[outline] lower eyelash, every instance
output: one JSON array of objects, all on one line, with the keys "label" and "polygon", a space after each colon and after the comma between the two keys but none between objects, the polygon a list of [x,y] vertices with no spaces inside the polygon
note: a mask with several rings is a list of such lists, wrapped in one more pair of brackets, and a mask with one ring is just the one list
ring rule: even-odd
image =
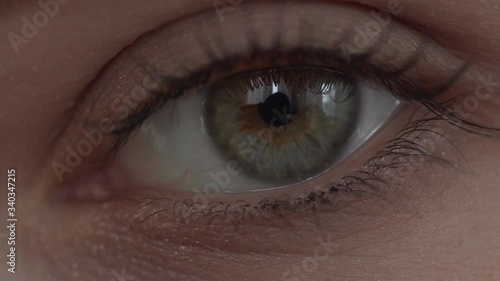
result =
[{"label": "lower eyelash", "polygon": [[[434,116],[419,119],[411,122],[390,141],[385,144],[384,148],[366,162],[361,169],[344,177],[337,183],[330,184],[320,189],[314,190],[297,197],[284,196],[277,199],[265,199],[255,204],[250,203],[240,200],[229,204],[214,202],[202,203],[191,200],[184,200],[159,206],[153,213],[140,220],[139,224],[163,213],[171,214],[180,224],[194,224],[202,222],[212,223],[216,221],[229,222],[236,226],[244,220],[260,219],[278,225],[280,221],[273,221],[272,217],[278,217],[285,220],[284,213],[288,211],[315,211],[318,205],[334,206],[343,200],[344,195],[357,198],[367,194],[384,197],[384,192],[390,192],[397,183],[395,177],[400,169],[409,164],[414,171],[418,168],[411,161],[411,157],[421,157],[421,164],[433,163],[445,165],[458,169],[453,163],[427,149],[419,143],[425,134],[425,138],[437,139],[442,140],[452,145],[457,153],[461,155],[459,151],[444,134],[436,122],[448,122],[440,116]],[[147,203],[142,206],[153,205],[167,199],[162,197],[146,199]],[[390,173],[392,179],[386,179]],[[465,161],[464,157],[460,156]]]}]

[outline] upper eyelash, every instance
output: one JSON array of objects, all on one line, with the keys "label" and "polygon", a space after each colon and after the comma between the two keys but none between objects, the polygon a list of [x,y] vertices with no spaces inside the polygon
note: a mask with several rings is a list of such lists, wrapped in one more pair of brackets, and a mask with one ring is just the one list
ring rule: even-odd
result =
[{"label": "upper eyelash", "polygon": [[[261,70],[252,71],[248,73],[240,74],[219,80],[230,84],[225,87],[229,87],[233,91],[238,91],[243,93],[247,91],[254,91],[257,87],[276,85],[283,81],[289,88],[296,89],[307,90],[313,93],[322,92],[328,92],[337,88],[339,80],[351,82],[352,78],[343,73],[328,69],[322,68],[302,66],[288,66],[283,68],[271,69],[268,68]],[[231,83],[235,77],[239,78],[239,83]],[[301,72],[299,81],[296,72],[297,70]],[[321,73],[317,73],[318,69]],[[340,83],[341,85],[345,85],[344,83]]]},{"label": "upper eyelash", "polygon": [[[277,46],[270,50],[262,50],[254,46],[249,59],[259,56],[269,56],[272,68],[273,58],[284,57],[298,57],[312,64],[318,63],[336,65],[340,68],[339,73],[359,79],[364,79],[382,85],[398,98],[411,101],[416,100],[439,115],[456,118],[453,114],[449,113],[447,108],[436,103],[432,98],[444,91],[469,68],[470,64],[466,63],[441,87],[433,90],[422,89],[408,77],[404,77],[404,72],[412,67],[416,63],[421,52],[417,51],[411,58],[398,69],[383,70],[371,64],[369,60],[371,53],[357,55],[351,57],[351,62],[347,62],[341,56],[340,50],[329,51],[322,49],[317,50],[300,48],[285,52],[279,50]],[[184,94],[187,89],[206,84],[214,71],[221,69],[227,71],[233,70],[235,64],[242,61],[242,58],[234,57],[221,60],[211,56],[214,60],[213,64],[203,68],[184,77],[162,76],[162,83],[167,91],[150,93],[151,98],[137,107],[128,117],[116,124],[116,129],[111,134],[117,137],[107,157],[114,157],[120,148],[126,143],[132,132],[139,128],[146,119],[169,101],[174,100]]]}]

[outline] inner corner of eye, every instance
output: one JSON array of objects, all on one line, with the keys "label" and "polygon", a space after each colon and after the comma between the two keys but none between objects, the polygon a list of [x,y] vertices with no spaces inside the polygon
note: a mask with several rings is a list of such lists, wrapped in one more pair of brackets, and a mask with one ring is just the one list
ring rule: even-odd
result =
[{"label": "inner corner of eye", "polygon": [[389,119],[400,103],[389,92],[352,79],[346,79],[328,68],[300,67],[272,69],[241,73],[220,80],[203,90],[194,90],[166,103],[161,109],[150,116],[119,152],[110,169],[113,180],[136,186],[172,189],[185,192],[215,190],[228,193],[255,191],[286,187],[325,177],[359,148],[368,142]]}]

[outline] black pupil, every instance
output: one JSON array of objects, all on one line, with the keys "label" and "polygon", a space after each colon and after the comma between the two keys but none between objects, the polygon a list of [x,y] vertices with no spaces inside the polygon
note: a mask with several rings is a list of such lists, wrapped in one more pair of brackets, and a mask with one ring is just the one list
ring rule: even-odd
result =
[{"label": "black pupil", "polygon": [[259,103],[259,112],[261,117],[269,124],[273,126],[278,127],[284,126],[290,123],[291,121],[288,117],[290,113],[290,102],[287,96],[283,93],[277,92],[267,98],[264,103]]}]

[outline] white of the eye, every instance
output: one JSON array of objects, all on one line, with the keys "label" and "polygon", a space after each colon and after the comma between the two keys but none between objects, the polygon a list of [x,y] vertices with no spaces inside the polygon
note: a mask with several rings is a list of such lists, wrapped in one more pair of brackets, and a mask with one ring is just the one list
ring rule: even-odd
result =
[{"label": "white of the eye", "polygon": [[[206,93],[185,93],[174,103],[168,103],[159,111],[151,116],[120,152],[110,170],[111,178],[118,183],[132,183],[136,186],[176,189],[186,192],[205,193],[223,192],[228,193],[258,191],[284,187],[271,182],[267,182],[253,178],[240,171],[235,171],[235,162],[224,158],[206,132],[203,118],[204,114],[203,106]],[[360,99],[360,109],[355,132],[346,143],[338,155],[333,166],[337,165],[368,141],[382,126],[383,127],[402,103],[385,90],[375,88],[363,83],[356,86]],[[320,177],[326,171],[314,177]]]},{"label": "white of the eye", "polygon": [[387,123],[401,105],[401,101],[397,99],[386,91],[381,89],[375,88],[365,83],[358,83],[357,87],[361,95],[360,114],[358,121],[355,127],[357,128],[355,132],[346,143],[346,145],[338,155],[337,162],[346,158],[365,143]]}]

